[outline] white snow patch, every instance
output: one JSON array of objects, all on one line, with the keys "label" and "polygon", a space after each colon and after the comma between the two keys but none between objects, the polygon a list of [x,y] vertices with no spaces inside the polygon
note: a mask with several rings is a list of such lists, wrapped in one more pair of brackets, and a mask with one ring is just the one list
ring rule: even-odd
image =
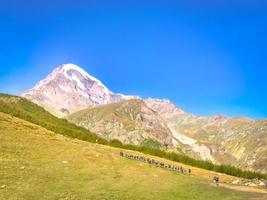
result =
[{"label": "white snow patch", "polygon": [[128,95],[120,94],[122,93],[117,93],[117,95],[121,96],[121,98],[125,100],[136,99],[142,99],[138,96]]},{"label": "white snow patch", "polygon": [[75,81],[77,83],[78,87],[82,89],[82,90],[86,90],[85,86],[84,85],[76,75],[72,74],[71,77],[71,79]]},{"label": "white snow patch", "polygon": [[111,93],[105,85],[100,81],[94,77],[88,74],[88,73],[78,66],[73,64],[63,64],[61,67],[62,72],[64,73],[66,77],[69,77],[67,73],[70,70],[74,70],[79,72],[83,77],[87,79],[91,79],[91,80],[96,82],[102,87],[103,87],[104,90],[110,93]]},{"label": "white snow patch", "polygon": [[84,78],[90,77],[90,75],[81,68],[79,66],[72,64],[63,64],[61,70],[64,72],[62,73],[67,73],[67,71],[72,70],[78,71]]}]

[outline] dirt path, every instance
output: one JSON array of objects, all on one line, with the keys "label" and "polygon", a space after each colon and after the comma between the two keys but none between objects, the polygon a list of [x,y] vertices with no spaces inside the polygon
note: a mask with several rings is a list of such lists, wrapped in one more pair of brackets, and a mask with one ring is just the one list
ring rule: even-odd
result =
[{"label": "dirt path", "polygon": [[222,187],[235,190],[239,191],[246,192],[258,193],[265,194],[267,195],[267,190],[256,188],[245,186],[237,185],[233,185],[224,183],[220,183],[219,186],[220,187]]}]

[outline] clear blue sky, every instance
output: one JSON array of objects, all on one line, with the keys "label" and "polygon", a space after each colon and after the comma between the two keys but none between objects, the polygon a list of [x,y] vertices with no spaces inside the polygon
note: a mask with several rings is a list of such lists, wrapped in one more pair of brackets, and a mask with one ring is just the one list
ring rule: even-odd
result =
[{"label": "clear blue sky", "polygon": [[63,63],[75,63],[99,79],[113,91],[128,94],[134,94],[146,97],[168,98],[181,108],[199,115],[208,115],[220,113],[232,116],[246,115],[255,118],[267,117],[267,4],[262,1],[222,1],[225,3],[214,3],[208,0],[198,1],[144,1],[133,3],[126,1],[96,1],[40,0],[36,1],[0,0],[0,92],[17,94],[31,87],[50,72],[56,66]]}]

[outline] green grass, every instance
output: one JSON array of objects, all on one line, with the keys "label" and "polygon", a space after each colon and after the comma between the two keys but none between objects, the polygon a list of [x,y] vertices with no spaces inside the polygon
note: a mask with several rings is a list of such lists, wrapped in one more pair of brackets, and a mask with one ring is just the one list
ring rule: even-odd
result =
[{"label": "green grass", "polygon": [[193,199],[198,200],[204,200],[209,199],[216,200],[223,199],[225,200],[252,199],[260,197],[255,194],[238,192],[209,185],[207,181],[201,178],[194,176],[187,176],[175,173],[164,169],[151,167],[146,164],[135,161],[123,159],[119,157],[119,149],[101,145],[84,142],[67,138],[56,134],[38,126],[6,114],[0,113],[0,186],[6,186],[0,190],[0,199],[65,199],[122,200],[126,199],[133,200],[147,199],[168,200],[189,200]]},{"label": "green grass", "polygon": [[104,144],[110,146],[133,150],[156,156],[169,159],[170,160],[187,164],[198,167],[235,176],[247,178],[266,178],[266,175],[260,173],[248,171],[243,171],[235,167],[226,165],[216,165],[209,162],[200,160],[196,160],[187,156],[176,153],[169,153],[164,150],[155,148],[150,146],[143,146],[125,145],[120,142],[116,140],[112,141],[108,141],[100,137],[86,129],[75,125],[70,123],[64,119],[60,119],[52,115],[41,107],[23,98],[9,95],[5,94],[0,94],[0,112],[6,113],[11,115],[41,126],[49,130],[68,137],[83,140],[88,142]]},{"label": "green grass", "polygon": [[69,137],[76,138],[83,140],[90,141],[88,142],[93,142],[97,141],[104,144],[109,142],[99,137],[95,134],[83,128],[77,126],[68,122],[68,121],[64,119],[60,119],[52,115],[41,107],[23,98],[4,94],[0,94],[0,111],[25,120],[41,126],[47,129]]}]

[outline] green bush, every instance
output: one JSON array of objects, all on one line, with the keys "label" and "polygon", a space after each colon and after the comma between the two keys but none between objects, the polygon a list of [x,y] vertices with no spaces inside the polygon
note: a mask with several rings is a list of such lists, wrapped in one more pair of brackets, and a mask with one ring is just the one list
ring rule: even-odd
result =
[{"label": "green bush", "polygon": [[122,148],[123,146],[122,142],[116,139],[114,139],[110,141],[109,144],[111,146],[115,147]]},{"label": "green bush", "polygon": [[157,141],[152,139],[145,139],[142,143],[141,145],[143,146],[147,146],[153,148],[158,148],[159,149],[163,147],[163,145]]}]

